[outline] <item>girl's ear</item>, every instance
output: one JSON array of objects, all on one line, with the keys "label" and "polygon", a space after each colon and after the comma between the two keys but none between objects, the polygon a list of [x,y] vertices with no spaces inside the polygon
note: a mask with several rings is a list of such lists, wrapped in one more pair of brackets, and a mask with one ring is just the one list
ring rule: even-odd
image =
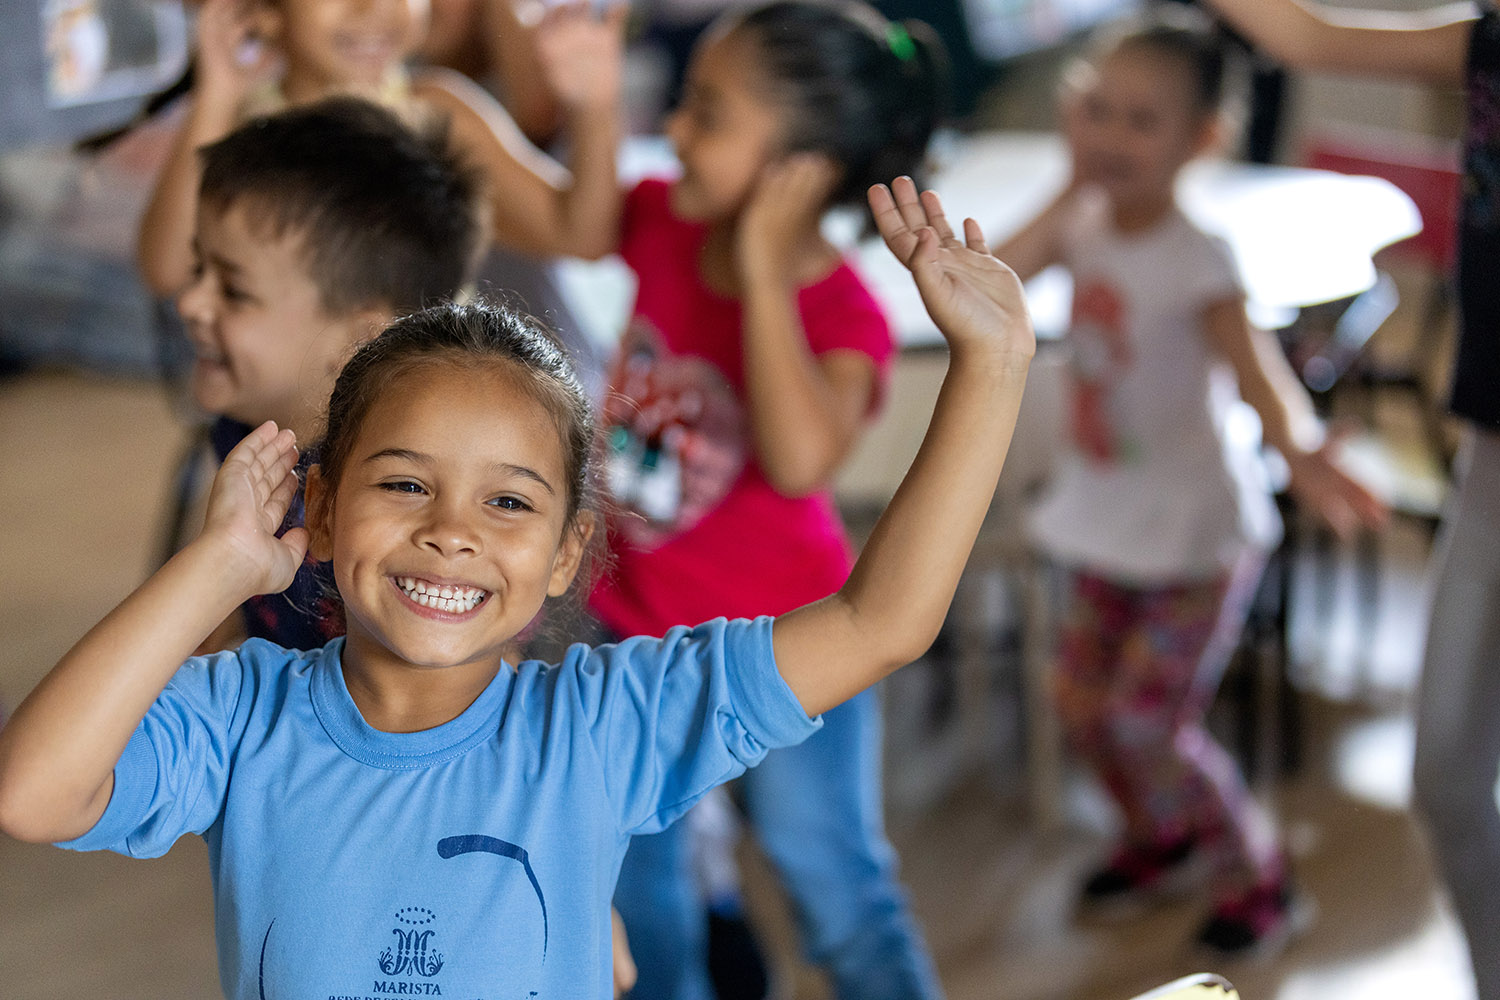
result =
[{"label": "girl's ear", "polygon": [[332,560],[332,497],[322,476],[320,466],[315,464],[309,467],[304,488],[305,502],[305,524],[309,532],[309,554],[318,561],[327,562]]},{"label": "girl's ear", "polygon": [[583,511],[577,514],[572,524],[565,529],[554,563],[547,591],[548,597],[560,597],[568,591],[579,569],[595,530],[596,520],[593,512]]}]

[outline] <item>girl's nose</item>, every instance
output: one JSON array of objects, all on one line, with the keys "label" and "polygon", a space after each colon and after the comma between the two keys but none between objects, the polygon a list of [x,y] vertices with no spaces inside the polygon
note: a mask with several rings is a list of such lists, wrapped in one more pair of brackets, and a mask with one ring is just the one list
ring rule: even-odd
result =
[{"label": "girl's nose", "polygon": [[466,517],[452,506],[439,501],[431,505],[426,518],[418,530],[415,540],[420,547],[447,557],[469,554],[477,554],[480,550],[479,536]]}]

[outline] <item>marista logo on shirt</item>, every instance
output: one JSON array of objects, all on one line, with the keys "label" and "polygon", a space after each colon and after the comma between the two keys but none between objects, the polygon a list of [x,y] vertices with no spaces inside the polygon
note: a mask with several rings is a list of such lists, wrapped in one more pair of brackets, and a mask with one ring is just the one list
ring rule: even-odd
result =
[{"label": "marista logo on shirt", "polygon": [[[434,979],[445,966],[445,959],[438,942],[438,914],[429,908],[413,905],[395,911],[392,938],[377,954],[375,964],[384,978],[375,978],[368,993],[328,994],[328,1000],[383,1000],[395,996],[415,997],[444,995],[440,981]],[[520,864],[534,891],[541,909],[543,928],[542,962],[546,956],[548,926],[545,897],[524,848],[496,838],[476,834],[443,838],[437,845],[438,855],[445,859],[468,854],[490,854]],[[266,991],[266,956],[275,926],[274,919],[267,930],[261,946],[258,988],[260,1000],[273,1000]],[[528,997],[537,997],[537,991],[528,991]]]}]

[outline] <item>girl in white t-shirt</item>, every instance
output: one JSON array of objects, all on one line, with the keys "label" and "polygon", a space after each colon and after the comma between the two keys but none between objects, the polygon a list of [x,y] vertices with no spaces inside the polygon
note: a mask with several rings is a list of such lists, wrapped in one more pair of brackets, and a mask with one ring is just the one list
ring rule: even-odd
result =
[{"label": "girl in white t-shirt", "polygon": [[1085,904],[1131,901],[1166,889],[1195,856],[1209,861],[1215,904],[1197,940],[1228,954],[1243,953],[1283,939],[1293,923],[1286,864],[1267,817],[1248,794],[1236,764],[1205,729],[1204,718],[1280,525],[1253,447],[1226,434],[1226,418],[1237,393],[1260,414],[1265,440],[1285,455],[1297,497],[1343,533],[1384,516],[1380,503],[1332,462],[1332,449],[1274,341],[1249,327],[1234,263],[1225,244],[1197,229],[1176,204],[1175,181],[1182,167],[1217,139],[1225,58],[1214,36],[1176,10],[1112,36],[1068,78],[1062,115],[1073,162],[1073,181],[1054,202],[999,250],[1024,279],[1053,263],[1069,267],[1075,282],[1072,322],[1074,447],[1033,517],[1031,531],[1040,548],[1071,575],[1056,664],[1055,699],[1070,743],[1098,775],[1124,817],[1124,840],[1082,889]]}]

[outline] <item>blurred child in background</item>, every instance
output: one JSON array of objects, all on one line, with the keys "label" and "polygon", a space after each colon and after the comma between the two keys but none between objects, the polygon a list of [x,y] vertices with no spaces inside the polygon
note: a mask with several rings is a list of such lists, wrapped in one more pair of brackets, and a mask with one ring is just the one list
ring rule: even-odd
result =
[{"label": "blurred child in background", "polygon": [[1134,901],[1164,891],[1195,857],[1208,861],[1214,902],[1197,940],[1229,956],[1270,947],[1293,929],[1294,909],[1287,864],[1269,818],[1248,793],[1236,764],[1206,731],[1205,716],[1280,528],[1253,444],[1226,432],[1235,390],[1260,416],[1264,439],[1285,455],[1295,495],[1342,531],[1381,518],[1379,501],[1337,467],[1308,401],[1272,338],[1250,327],[1234,262],[1222,241],[1201,232],[1176,202],[1175,181],[1186,163],[1217,144],[1225,60],[1218,40],[1187,11],[1168,8],[1143,23],[1116,31],[1067,77],[1062,114],[1074,172],[1070,183],[1051,205],[998,249],[1024,279],[1055,263],[1072,271],[1073,445],[1033,517],[1036,543],[1069,574],[1055,673],[1055,699],[1068,741],[1099,777],[1124,819],[1124,837],[1108,863],[1086,881],[1081,895],[1088,905]]},{"label": "blurred child in background", "polygon": [[492,235],[497,243],[536,256],[567,254],[594,258],[614,246],[618,208],[616,170],[623,4],[611,7],[601,20],[581,3],[555,8],[537,35],[549,87],[564,110],[571,143],[570,173],[530,145],[493,97],[459,73],[437,68],[407,69],[406,62],[427,35],[428,8],[421,0],[207,0],[199,13],[196,74],[184,120],[141,223],[137,256],[149,287],[160,296],[173,295],[189,280],[198,173],[196,149],[224,135],[248,116],[303,104],[333,94],[353,94],[383,103],[414,120],[431,116],[446,122],[459,153],[480,174],[489,206]]},{"label": "blurred child in background", "polygon": [[[892,349],[891,333],[873,298],[819,227],[829,207],[860,202],[864,189],[881,177],[917,171],[945,103],[946,83],[939,42],[924,26],[891,23],[862,2],[777,2],[726,15],[703,39],[693,58],[681,104],[666,125],[683,170],[677,181],[645,180],[628,195],[621,223],[621,252],[640,280],[633,315],[610,374],[604,421],[610,448],[608,485],[624,512],[610,524],[615,566],[592,594],[592,611],[613,634],[660,634],[675,624],[719,615],[776,614],[838,586],[849,572],[852,553],[829,489],[834,475],[879,402]],[[750,822],[791,896],[808,958],[828,971],[839,997],[873,1000],[938,996],[933,966],[900,888],[881,810],[880,711],[875,692],[866,692],[826,715],[824,728],[799,749],[774,753],[740,786]],[[616,897],[641,971],[636,995],[643,1000],[693,1000],[708,995],[703,905],[690,877],[688,834],[682,824],[631,844]]]}]

